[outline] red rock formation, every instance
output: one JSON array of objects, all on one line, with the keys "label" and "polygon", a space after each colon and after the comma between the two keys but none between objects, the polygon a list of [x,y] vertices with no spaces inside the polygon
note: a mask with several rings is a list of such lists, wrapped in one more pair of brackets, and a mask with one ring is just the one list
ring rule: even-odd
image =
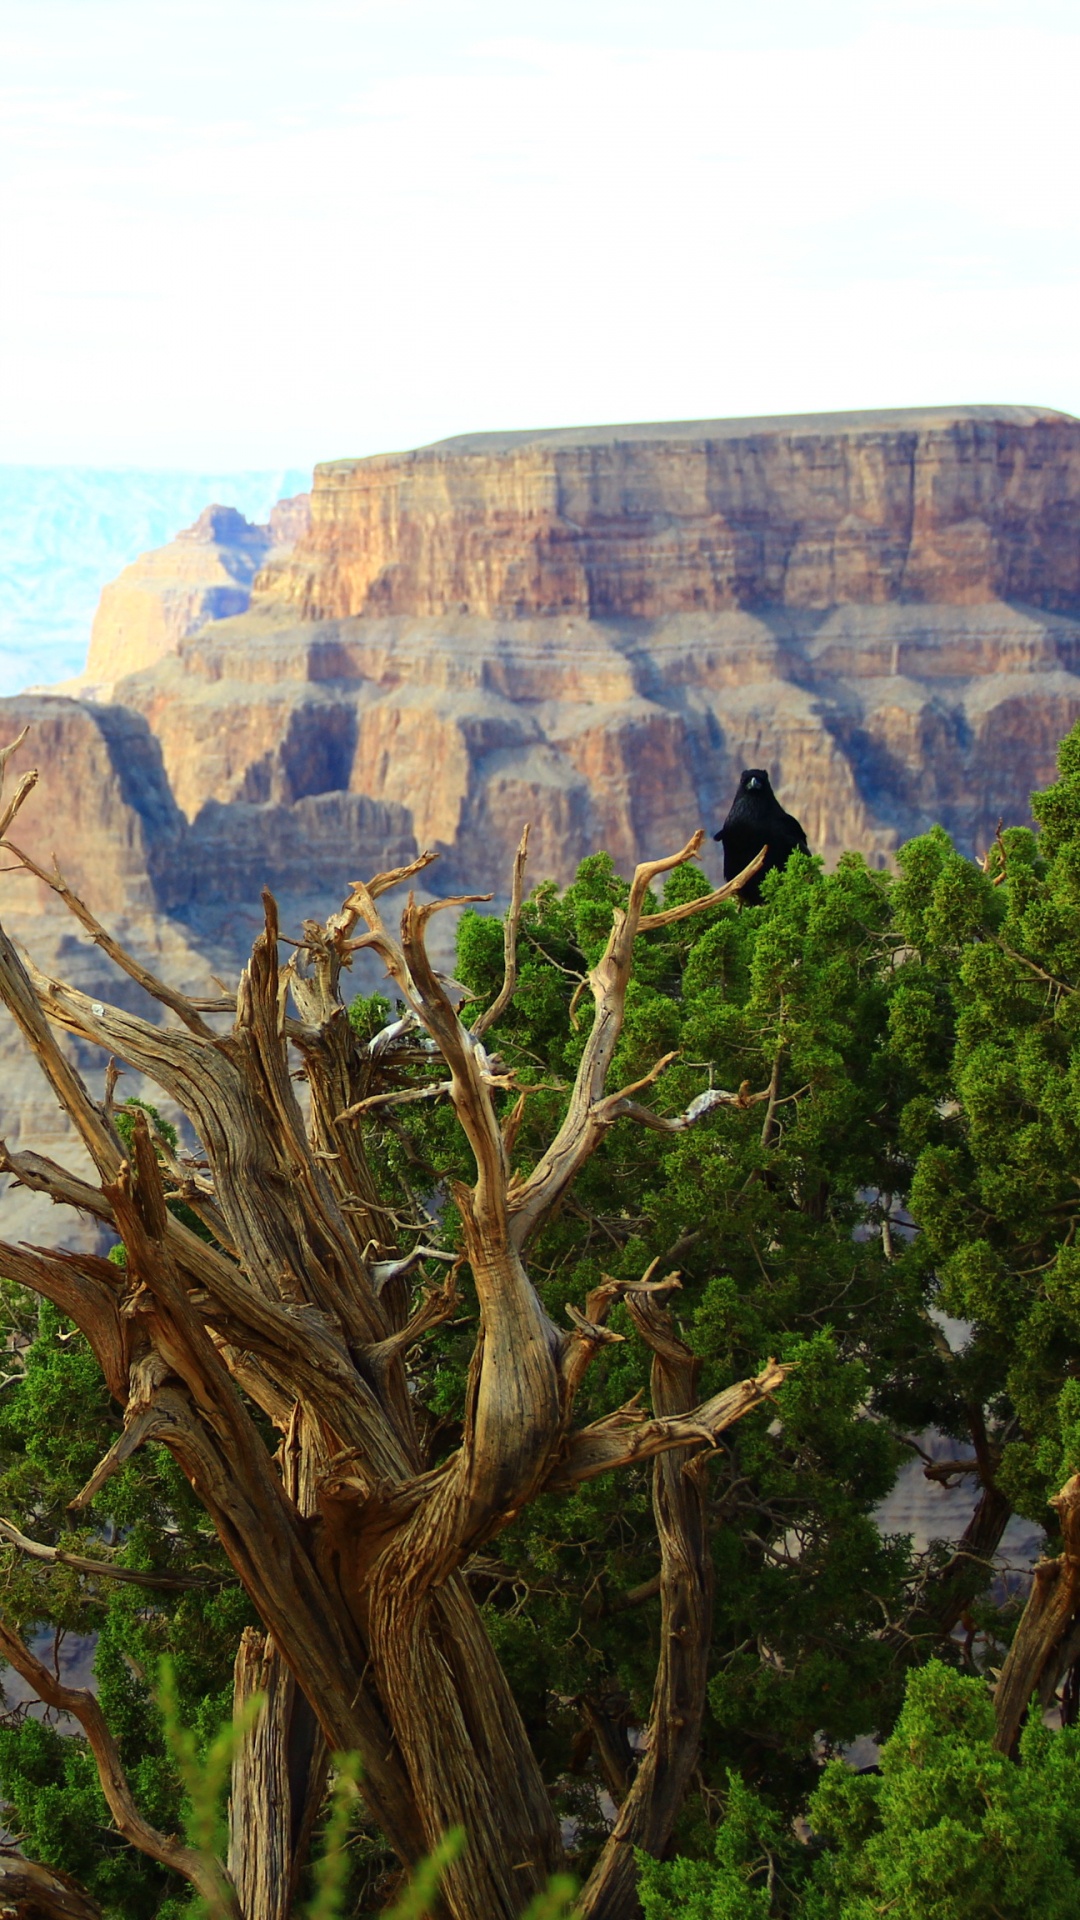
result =
[{"label": "red rock formation", "polygon": [[1048,410],[990,407],[464,436],[409,452],[317,467],[309,527],[287,567],[265,583],[306,619],[389,613],[436,615],[458,612],[507,617],[562,613],[654,619],[681,612],[775,605],[810,609],[911,600],[959,605],[1014,598],[1041,608],[1067,608],[1080,597],[1080,422]]},{"label": "red rock formation", "polygon": [[257,569],[280,548],[290,549],[309,527],[309,496],[305,494],[278,503],[267,526],[252,525],[235,508],[208,506],[194,523],[166,547],[141,556],[104,590],[93,626],[84,683],[107,689],[120,675],[148,667],[206,623],[245,611]]},{"label": "red rock formation", "polygon": [[415,452],[320,467],[311,501],[286,502],[267,531],[212,510],[185,536],[128,572],[167,626],[183,565],[232,565],[235,589],[246,603],[255,558],[268,553],[245,612],[182,632],[147,666],[142,638],[129,647],[107,594],[93,644],[107,630],[116,689],[112,706],[71,707],[50,805],[65,809],[63,766],[85,763],[78,817],[64,818],[66,855],[107,893],[218,925],[229,902],[251,901],[265,880],[291,899],[326,905],[342,878],[430,843],[442,850],[447,885],[501,890],[523,820],[532,821],[534,870],[567,880],[581,856],[605,845],[620,866],[723,817],[742,764],[769,765],[778,792],[829,861],[850,845],[878,861],[939,817],[969,851],[987,844],[999,817],[1023,819],[1030,788],[1052,777],[1056,742],[1080,712],[1080,421],[1030,408],[983,409],[480,436]]}]

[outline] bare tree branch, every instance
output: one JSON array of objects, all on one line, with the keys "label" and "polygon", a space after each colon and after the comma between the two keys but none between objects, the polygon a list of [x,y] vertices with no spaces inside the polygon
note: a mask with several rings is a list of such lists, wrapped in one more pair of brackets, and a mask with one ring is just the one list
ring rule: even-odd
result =
[{"label": "bare tree branch", "polygon": [[646,932],[678,922],[721,903],[738,893],[761,870],[768,853],[767,847],[762,849],[740,874],[707,896],[697,898],[670,909],[666,909],[651,915],[643,915],[639,922],[639,931]]},{"label": "bare tree branch", "polygon": [[[19,810],[38,780],[38,770],[30,770],[22,776],[14,794],[0,809],[0,841],[3,838]],[[2,796],[8,760],[15,754],[25,741],[30,730],[28,724],[17,737],[0,750],[0,796]]]},{"label": "bare tree branch", "polygon": [[228,1914],[235,1920],[242,1920],[233,1885],[221,1864],[208,1859],[201,1851],[190,1848],[159,1832],[144,1819],[135,1802],[120,1759],[118,1747],[93,1693],[65,1685],[43,1665],[5,1622],[0,1619],[0,1653],[46,1704],[77,1719],[91,1747],[103,1793],[118,1831],[133,1846],[188,1881],[209,1904],[212,1912]]},{"label": "bare tree branch", "polygon": [[754,1409],[783,1384],[790,1368],[771,1360],[756,1378],[738,1383],[684,1414],[649,1419],[639,1407],[624,1408],[570,1435],[565,1453],[543,1483],[543,1492],[565,1492],[581,1482],[627,1464],[638,1463],[672,1449],[692,1446],[712,1448],[720,1432]]},{"label": "bare tree branch", "polygon": [[[661,1649],[643,1755],[610,1834],[586,1886],[580,1908],[582,1920],[620,1920],[635,1907],[635,1848],[662,1856],[697,1764],[706,1696],[712,1620],[713,1572],[704,1497],[707,1454],[700,1454],[688,1464],[671,1454],[657,1460],[653,1470],[653,1503],[660,1545]],[[694,1421],[693,1399],[700,1364],[677,1336],[655,1288],[638,1287],[626,1293],[627,1306],[636,1328],[652,1351],[651,1394],[655,1415],[665,1422]]]},{"label": "bare tree branch", "polygon": [[[551,1212],[596,1147],[604,1129],[618,1115],[605,1115],[605,1081],[623,1025],[626,994],[632,972],[634,941],[644,923],[663,924],[664,916],[643,916],[643,902],[654,879],[696,856],[704,835],[701,828],[678,854],[637,866],[626,910],[614,911],[612,930],[605,951],[587,979],[595,1004],[594,1022],[581,1060],[567,1112],[557,1134],[528,1179],[514,1191],[510,1203],[512,1215],[511,1236],[515,1247],[521,1250]],[[684,904],[677,917],[686,917],[738,892],[761,866],[764,853],[716,894]]]},{"label": "bare tree branch", "polygon": [[170,987],[142,965],[111,936],[81,899],[68,885],[56,863],[51,874],[44,869],[27,853],[5,839],[2,845],[15,856],[24,868],[52,890],[89,934],[93,942],[102,949],[115,964],[156,1000],[177,1014],[190,1031],[204,1037],[214,1037],[214,1033],[187,997]]},{"label": "bare tree branch", "polygon": [[9,1008],[61,1104],[70,1117],[100,1173],[108,1179],[118,1170],[123,1149],[115,1131],[93,1100],[81,1078],[63,1054],[51,1032],[40,997],[25,966],[3,928],[0,928],[0,996]]},{"label": "bare tree branch", "polygon": [[91,1558],[34,1541],[20,1531],[12,1522],[0,1517],[0,1538],[34,1560],[47,1564],[64,1566],[83,1574],[160,1590],[202,1589],[208,1585],[207,1580],[196,1577],[150,1573]]},{"label": "bare tree branch", "polygon": [[504,977],[499,993],[492,1005],[480,1014],[471,1029],[478,1040],[499,1020],[513,998],[517,981],[517,942],[521,910],[524,872],[527,856],[529,829],[527,823],[523,829],[514,862],[510,904],[504,924]]}]

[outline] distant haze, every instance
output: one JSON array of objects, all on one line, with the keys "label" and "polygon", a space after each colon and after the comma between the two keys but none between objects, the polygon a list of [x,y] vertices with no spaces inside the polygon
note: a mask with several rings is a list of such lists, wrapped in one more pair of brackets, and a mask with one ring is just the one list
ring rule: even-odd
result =
[{"label": "distant haze", "polygon": [[465,433],[615,421],[1004,402],[1080,411],[1077,78],[1080,14],[1071,0],[579,0],[182,0],[7,0],[0,11],[0,461],[237,470],[366,454]]},{"label": "distant haze", "polygon": [[141,552],[163,545],[212,502],[235,506],[251,519],[265,521],[275,500],[308,487],[310,476],[301,470],[223,473],[0,466],[0,697],[30,685],[58,681],[80,672],[85,664],[92,619],[102,587]]}]

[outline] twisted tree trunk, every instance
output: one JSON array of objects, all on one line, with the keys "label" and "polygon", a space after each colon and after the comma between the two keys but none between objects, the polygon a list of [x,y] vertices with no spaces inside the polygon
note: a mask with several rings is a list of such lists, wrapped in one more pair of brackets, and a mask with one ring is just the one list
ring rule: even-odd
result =
[{"label": "twisted tree trunk", "polygon": [[[124,1413],[124,1432],[83,1491],[88,1502],[119,1463],[151,1438],[170,1450],[200,1497],[264,1627],[240,1647],[237,1691],[265,1690],[267,1707],[236,1761],[230,1866],[194,1863],[174,1846],[167,1862],[243,1920],[285,1920],[331,1749],[357,1752],[369,1811],[406,1864],[462,1824],[468,1846],[448,1872],[443,1897],[453,1920],[512,1920],[563,1859],[558,1823],[519,1713],[462,1574],[467,1560],[537,1496],[653,1457],[662,1558],[663,1648],[645,1757],[585,1895],[585,1912],[611,1920],[634,1911],[632,1845],[664,1846],[695,1763],[704,1694],[710,1592],[699,1466],[717,1434],[783,1382],[778,1365],[694,1406],[693,1363],[656,1303],[657,1283],[598,1289],[563,1329],[550,1321],[528,1276],[527,1248],[609,1127],[622,1117],[677,1131],[720,1103],[744,1106],[766,1095],[711,1093],[678,1118],[662,1120],[635,1098],[666,1063],[631,1088],[606,1092],[639,932],[715,903],[747,879],[664,915],[643,912],[649,883],[696,852],[701,834],[674,856],[640,867],[591,980],[594,1022],[561,1125],[531,1174],[515,1177],[495,1098],[515,1086],[483,1039],[511,996],[525,840],[516,867],[503,993],[470,1030],[461,1022],[426,954],[425,927],[434,908],[407,900],[398,937],[382,921],[379,896],[422,870],[431,856],[352,888],[344,907],[282,965],[275,903],[264,895],[265,926],[233,998],[195,1004],[151,975],[117,945],[61,879],[18,857],[58,892],[93,939],[175,1019],[162,1027],[37,973],[0,930],[0,991],[98,1169],[94,1185],[35,1155],[0,1152],[0,1166],[25,1184],[97,1216],[124,1240],[125,1268],[88,1255],[0,1245],[4,1274],[50,1298],[85,1334]],[[455,1308],[455,1273],[380,1201],[355,1119],[383,1104],[431,1095],[431,1081],[401,1083],[419,1043],[446,1076],[440,1082],[473,1153],[475,1181],[455,1190],[480,1311],[462,1443],[432,1469],[422,1457],[405,1369],[407,1351]],[[140,1114],[129,1159],[107,1102],[96,1102],[53,1036],[57,1027],[122,1058],[166,1090],[190,1117],[206,1166],[171,1158]],[[633,1404],[593,1426],[575,1426],[575,1395],[620,1291],[654,1354],[652,1416]],[[405,1018],[365,1048],[352,1033],[340,995],[340,972],[359,947],[377,950],[406,1008]],[[162,1858],[162,1837],[140,1827],[113,1781],[131,1841]],[[105,1775],[112,1759],[85,1697],[75,1704]],[[307,1125],[294,1092],[290,1046],[302,1056],[312,1095]],[[215,1237],[208,1245],[168,1210],[175,1198],[192,1207]],[[251,1411],[264,1413],[283,1436],[277,1461],[269,1455]],[[436,1271],[414,1298],[408,1275],[434,1261]],[[244,1830],[256,1794],[277,1809]],[[16,1637],[1,1629],[6,1655],[21,1664]]]}]

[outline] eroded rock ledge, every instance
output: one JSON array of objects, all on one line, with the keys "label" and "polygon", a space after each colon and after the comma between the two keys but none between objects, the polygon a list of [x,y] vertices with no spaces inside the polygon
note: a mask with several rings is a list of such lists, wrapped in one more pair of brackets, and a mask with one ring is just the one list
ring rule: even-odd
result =
[{"label": "eroded rock ledge", "polygon": [[424,449],[318,467],[312,497],[285,504],[265,530],[214,508],[168,548],[137,563],[102,599],[86,683],[70,695],[0,702],[0,737],[32,718],[44,779],[23,828],[40,853],[55,847],[103,910],[172,915],[206,951],[265,881],[298,906],[326,906],[342,879],[434,844],[444,855],[440,886],[501,892],[523,820],[532,821],[534,871],[566,880],[583,854],[607,846],[621,867],[722,817],[742,764],[763,764],[827,860],[854,846],[876,862],[938,818],[970,852],[989,842],[999,817],[1024,819],[1029,789],[1052,776],[1056,743],[1080,712],[1080,422],[1042,408],[978,408],[468,436]]},{"label": "eroded rock ledge", "polygon": [[316,469],[311,524],[288,562],[262,582],[307,619],[390,613],[439,616],[461,611],[492,618],[555,614],[655,619],[679,613],[772,605],[803,609],[912,600],[956,605],[1014,598],[1042,608],[1069,608],[1080,594],[1080,422],[1044,409],[978,407],[462,436],[406,453],[330,462]]}]

